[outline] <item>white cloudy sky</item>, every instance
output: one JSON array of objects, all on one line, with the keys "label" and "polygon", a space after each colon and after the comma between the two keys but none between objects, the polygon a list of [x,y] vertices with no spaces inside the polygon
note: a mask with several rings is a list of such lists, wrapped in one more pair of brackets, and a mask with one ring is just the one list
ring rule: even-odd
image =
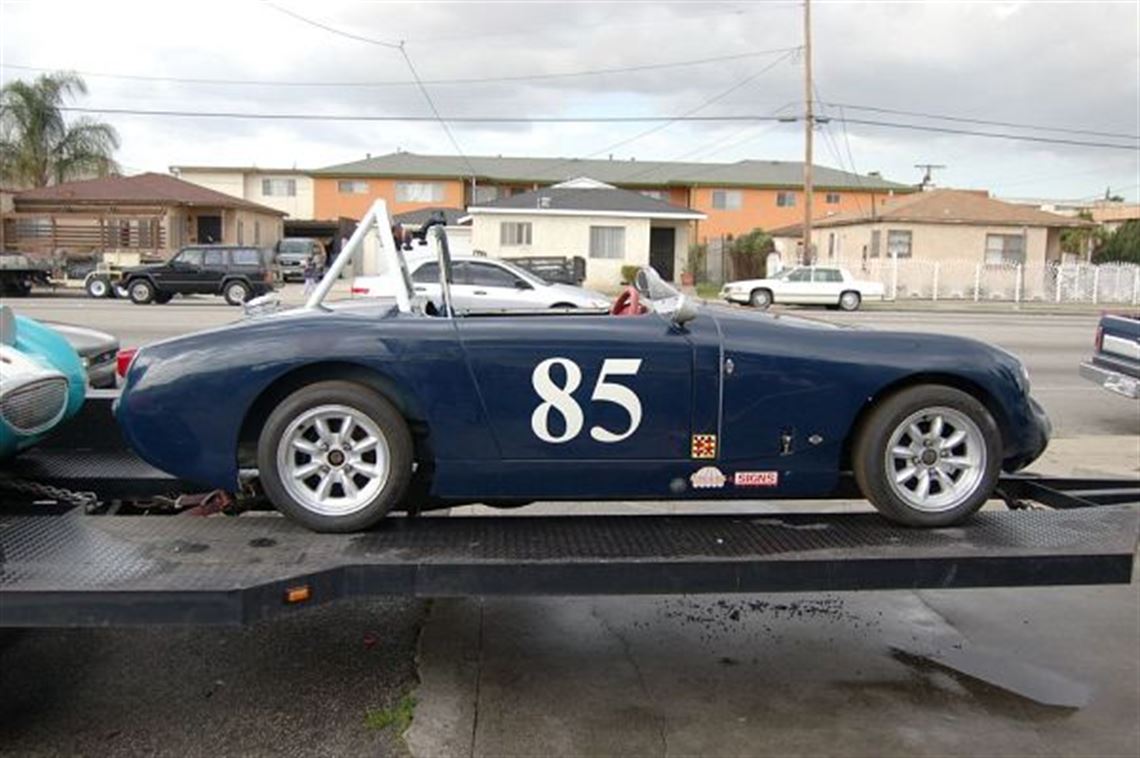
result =
[{"label": "white cloudy sky", "polygon": [[[284,9],[333,28],[373,39],[404,42],[423,79],[516,77],[680,62],[751,53],[733,60],[620,73],[473,84],[439,83],[427,85],[443,115],[550,116],[677,115],[739,84],[730,94],[698,111],[702,115],[792,113],[802,110],[802,59],[764,51],[798,46],[802,40],[802,6],[793,2],[668,3],[514,2],[393,3],[298,0],[208,2],[0,1],[0,75],[5,81],[37,74],[19,66],[84,71],[90,91],[81,104],[92,107],[211,112],[426,115],[430,112],[398,51],[345,38],[292,18]],[[1006,196],[1078,198],[1102,195],[1107,187],[1134,200],[1140,191],[1140,2],[817,2],[813,3],[816,82],[821,101],[1120,135],[1110,136],[983,126],[845,108],[848,118],[1030,134],[1042,137],[1124,145],[1126,149],[1022,142],[849,124],[846,136],[838,120],[820,128],[816,162],[914,183],[920,176],[915,163],[947,164],[935,177],[941,185],[986,188]],[[130,170],[165,170],[171,163],[319,167],[395,150],[455,152],[438,123],[280,121],[107,115],[122,135],[121,162]],[[635,139],[655,125],[643,124],[482,124],[453,126],[459,145],[467,154],[664,159],[731,161],[746,158],[801,160],[802,134],[799,124],[676,123]],[[94,75],[240,80],[254,84],[188,83]],[[282,86],[282,82],[339,83],[335,86]]]}]

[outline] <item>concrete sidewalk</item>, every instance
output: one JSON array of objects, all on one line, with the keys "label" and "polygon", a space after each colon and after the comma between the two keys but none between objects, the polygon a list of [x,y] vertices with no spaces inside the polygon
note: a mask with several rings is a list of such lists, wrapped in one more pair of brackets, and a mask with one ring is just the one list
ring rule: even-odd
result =
[{"label": "concrete sidewalk", "polygon": [[[447,599],[434,602],[420,639],[418,707],[406,740],[414,756],[555,756],[920,755],[1061,755],[1134,756],[1140,753],[1140,603],[1134,586],[785,595]],[[1042,474],[1140,477],[1140,436],[1057,439],[1033,469]],[[673,512],[701,508],[692,504],[640,503],[576,506],[574,512]],[[794,503],[794,509],[866,510],[865,502]],[[781,504],[739,503],[733,509],[792,511]],[[565,506],[543,505],[508,512],[512,514],[564,512]],[[492,514],[501,512],[477,507],[455,511]]]}]

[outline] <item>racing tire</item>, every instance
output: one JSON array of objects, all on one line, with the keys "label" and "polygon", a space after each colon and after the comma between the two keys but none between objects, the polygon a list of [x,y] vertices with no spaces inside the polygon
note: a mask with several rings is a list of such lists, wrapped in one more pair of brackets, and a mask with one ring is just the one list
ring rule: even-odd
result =
[{"label": "racing tire", "polygon": [[268,498],[280,512],[314,531],[336,533],[365,530],[382,520],[404,497],[412,476],[414,450],[411,434],[399,411],[381,395],[361,385],[345,381],[325,381],[305,386],[285,398],[268,417],[259,436],[257,458],[261,484]]},{"label": "racing tire", "polygon": [[103,277],[90,277],[85,284],[85,289],[88,296],[97,299],[102,299],[111,296],[112,290],[109,281]]},{"label": "racing tire", "polygon": [[224,299],[229,304],[235,306],[239,306],[249,300],[251,295],[251,289],[245,282],[238,280],[225,283],[223,290]]},{"label": "racing tire", "polygon": [[861,304],[861,294],[856,291],[849,290],[841,293],[838,302],[838,309],[849,312],[858,310]]},{"label": "racing tire", "polygon": [[885,518],[907,526],[940,527],[958,523],[977,511],[991,496],[999,479],[1002,455],[1002,438],[996,423],[986,406],[972,395],[947,386],[921,385],[902,390],[884,399],[859,430],[853,447],[852,470],[861,492]]},{"label": "racing tire", "polygon": [[771,291],[767,289],[756,289],[751,292],[749,298],[749,303],[752,307],[760,309],[766,309],[773,303],[773,296]]},{"label": "racing tire", "polygon": [[174,294],[169,292],[157,292],[154,297],[154,302],[157,304],[165,304],[169,302],[173,299]]},{"label": "racing tire", "polygon": [[131,301],[138,305],[145,305],[153,302],[156,295],[156,290],[153,284],[148,280],[144,278],[140,278],[130,282],[127,286],[128,293]]}]

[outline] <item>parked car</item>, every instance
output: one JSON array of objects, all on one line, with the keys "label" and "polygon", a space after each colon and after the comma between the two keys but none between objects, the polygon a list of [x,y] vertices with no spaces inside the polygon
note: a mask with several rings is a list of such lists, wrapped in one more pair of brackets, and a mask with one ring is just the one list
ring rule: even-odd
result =
[{"label": "parked car", "polygon": [[86,373],[88,386],[97,389],[107,389],[116,387],[116,359],[120,346],[119,341],[114,335],[88,328],[54,322],[43,322],[64,337],[79,356]]},{"label": "parked car", "polygon": [[276,263],[281,273],[283,281],[297,280],[301,282],[304,278],[304,268],[311,257],[316,256],[323,264],[327,259],[325,248],[321,241],[313,238],[286,238],[279,241],[276,247]]},{"label": "parked car", "polygon": [[[441,255],[443,307],[430,308],[406,283],[392,301],[369,299],[260,315],[232,325],[141,347],[130,364],[116,413],[126,441],[148,462],[188,482],[232,491],[254,478],[277,509],[314,530],[344,532],[369,528],[395,508],[424,509],[473,502],[511,506],[535,500],[826,498],[840,490],[849,470],[863,493],[888,519],[915,526],[945,526],[967,518],[992,496],[1001,470],[1018,471],[1042,453],[1052,429],[1043,409],[1032,398],[1025,366],[1006,351],[972,340],[943,335],[854,330],[788,317],[696,306],[648,268],[618,296],[611,311],[467,312],[451,307],[447,258]],[[399,251],[384,249],[391,270],[399,270]]]},{"label": "parked car", "polygon": [[1120,314],[1103,314],[1097,328],[1093,356],[1079,367],[1081,376],[1111,392],[1133,399],[1140,398],[1140,316]]},{"label": "parked car", "polygon": [[[612,303],[606,296],[581,287],[547,282],[535,275],[507,261],[473,256],[461,256],[453,258],[451,293],[455,307],[461,310],[503,310],[564,308],[606,309]],[[420,256],[407,262],[416,293],[439,306],[440,301],[439,264],[434,257]],[[350,287],[353,296],[374,297],[392,297],[400,283],[397,276],[357,276]]]},{"label": "parked car", "polygon": [[60,424],[79,410],[85,399],[86,376],[78,355],[63,336],[52,329],[31,319],[15,315],[8,307],[0,305],[0,445],[0,459],[7,458],[41,440]]},{"label": "parked car", "polygon": [[166,263],[126,268],[122,273],[121,285],[135,304],[166,303],[176,294],[203,294],[222,295],[230,305],[240,305],[250,299],[272,291],[279,277],[275,270],[272,251],[253,247],[208,245],[196,245],[183,248]]},{"label": "parked car", "polygon": [[825,305],[849,311],[857,310],[864,301],[882,300],[884,290],[881,283],[856,280],[847,269],[836,266],[804,266],[789,269],[770,278],[734,281],[724,284],[720,297],[726,301],[747,304],[759,308],[766,308],[773,303],[809,305]]}]

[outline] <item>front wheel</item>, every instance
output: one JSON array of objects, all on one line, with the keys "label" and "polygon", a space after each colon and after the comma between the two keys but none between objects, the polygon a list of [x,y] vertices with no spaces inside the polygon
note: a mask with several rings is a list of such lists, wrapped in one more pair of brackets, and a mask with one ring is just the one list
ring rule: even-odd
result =
[{"label": "front wheel", "polygon": [[241,305],[249,299],[251,294],[250,286],[241,281],[233,281],[225,285],[224,294],[224,298],[228,304],[236,306]]},{"label": "front wheel", "polygon": [[288,396],[269,416],[259,437],[257,458],[262,487],[278,510],[309,528],[321,532],[350,532],[365,529],[377,523],[403,498],[412,474],[413,446],[409,429],[397,409],[383,397],[362,385],[343,381],[328,381],[309,385]]},{"label": "front wheel", "polygon": [[102,277],[90,277],[85,285],[85,289],[88,295],[93,298],[105,298],[109,296],[111,292],[111,288],[108,280]]},{"label": "front wheel", "polygon": [[142,305],[151,303],[154,299],[156,292],[155,288],[147,279],[139,279],[130,283],[127,287],[131,301],[136,304]]},{"label": "front wheel", "polygon": [[755,308],[764,309],[770,306],[772,302],[772,292],[766,289],[757,289],[752,292],[749,299],[750,305]]},{"label": "front wheel", "polygon": [[955,524],[978,510],[992,494],[999,478],[1002,453],[1001,435],[990,412],[977,398],[953,388],[935,385],[919,385],[891,395],[876,408],[860,432],[853,449],[852,468],[861,492],[885,517],[905,525],[932,527]]},{"label": "front wheel", "polygon": [[855,291],[845,291],[840,296],[838,304],[840,309],[844,311],[854,311],[858,309],[861,303],[861,296],[859,292]]}]

